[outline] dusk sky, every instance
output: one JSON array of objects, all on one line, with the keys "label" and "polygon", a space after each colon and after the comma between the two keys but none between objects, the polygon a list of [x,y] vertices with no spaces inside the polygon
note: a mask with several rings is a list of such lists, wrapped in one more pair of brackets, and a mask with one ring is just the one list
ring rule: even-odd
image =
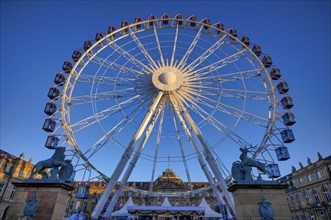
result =
[{"label": "dusk sky", "polygon": [[[1,138],[0,148],[16,156],[24,152],[27,161],[31,156],[35,162],[48,158],[53,153],[44,147],[45,140],[47,136],[41,128],[46,116],[43,112],[45,105],[48,101],[47,92],[52,85],[55,74],[60,71],[64,61],[70,58],[72,53],[75,49],[80,48],[85,40],[93,39],[97,32],[105,32],[111,24],[119,27],[122,20],[133,22],[136,15],[146,19],[150,13],[160,17],[165,11],[172,17],[181,12],[185,18],[195,14],[199,20],[208,17],[214,23],[221,21],[227,28],[234,27],[241,33],[248,35],[250,39],[263,47],[264,51],[271,55],[275,64],[281,69],[284,79],[288,82],[290,89],[289,93],[293,98],[295,105],[292,110],[295,115],[297,122],[292,128],[296,138],[294,142],[288,145],[291,155],[291,159],[281,163],[281,171],[283,175],[291,173],[291,165],[298,167],[299,160],[306,166],[308,156],[313,161],[317,161],[317,151],[325,157],[331,154],[330,133],[330,1],[199,1],[39,1],[1,1]],[[230,160],[235,161],[239,157],[235,156]],[[240,155],[236,151],[234,155]]]}]

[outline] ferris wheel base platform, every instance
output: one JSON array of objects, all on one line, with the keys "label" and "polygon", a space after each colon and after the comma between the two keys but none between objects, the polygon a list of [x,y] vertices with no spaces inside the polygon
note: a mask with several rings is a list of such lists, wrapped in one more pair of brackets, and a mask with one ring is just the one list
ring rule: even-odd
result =
[{"label": "ferris wheel base platform", "polygon": [[[287,185],[280,184],[276,184],[273,182],[269,183],[262,184],[242,183],[237,183],[229,187],[228,190],[233,194],[235,206],[237,220],[244,220],[248,219],[255,220],[260,220],[263,215],[273,215],[273,219],[282,220],[286,220],[291,219],[291,215],[286,198],[285,190],[287,187]],[[267,210],[267,214],[263,212]]]},{"label": "ferris wheel base platform", "polygon": [[[34,219],[64,220],[63,219],[65,213],[66,203],[69,198],[69,192],[75,188],[71,184],[56,182],[53,183],[49,182],[14,182],[13,184],[16,188],[16,193],[12,204],[9,209],[7,214],[5,220],[20,219],[25,219],[25,216],[33,216],[33,220]],[[36,198],[36,201],[35,201],[31,198]]]}]

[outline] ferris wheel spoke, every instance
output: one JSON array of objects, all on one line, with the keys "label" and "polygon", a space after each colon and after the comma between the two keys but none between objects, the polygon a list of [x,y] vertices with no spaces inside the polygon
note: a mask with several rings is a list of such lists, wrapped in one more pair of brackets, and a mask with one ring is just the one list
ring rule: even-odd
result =
[{"label": "ferris wheel spoke", "polygon": [[[156,165],[158,154],[159,146],[161,139],[161,135],[163,128],[164,114],[164,109],[163,107],[159,125],[158,130],[156,143],[154,155],[153,162],[152,174],[150,183],[149,192],[152,192],[153,186],[153,184],[152,184],[154,180]],[[163,106],[165,106],[166,99],[164,99],[164,101]]]},{"label": "ferris wheel spoke", "polygon": [[138,68],[143,72],[147,74],[151,74],[149,73],[153,72],[153,69],[152,69],[143,63],[135,57],[130,54],[121,47],[119,46],[115,43],[112,43],[107,45],[117,52],[134,65]]},{"label": "ferris wheel spoke", "polygon": [[142,103],[134,109],[123,119],[118,123],[111,129],[105,134],[94,144],[83,154],[86,155],[90,152],[91,152],[89,156],[87,157],[88,159],[90,158],[98,151],[104,146],[112,139],[117,135],[123,130],[125,129],[125,127],[131,123],[137,117],[147,108],[147,106],[143,107],[144,103]]},{"label": "ferris wheel spoke", "polygon": [[[131,107],[142,101],[138,99],[141,95],[136,95],[122,102],[103,110],[81,120],[77,122],[71,124],[74,133],[79,131],[80,130],[92,125],[109,117],[119,112],[124,109]],[[121,105],[125,105],[127,104],[131,104],[124,107]]]},{"label": "ferris wheel spoke", "polygon": [[253,69],[247,70],[234,72],[230,73],[226,73],[220,74],[218,76],[218,80],[220,83],[231,82],[237,80],[246,80],[252,78],[261,76],[260,75],[261,71],[263,71],[263,69],[261,68],[255,68],[257,69]]},{"label": "ferris wheel spoke", "polygon": [[[91,94],[79,96],[73,96],[71,97],[70,106],[75,106],[84,104],[100,102],[110,100],[110,99],[121,98],[131,97],[136,94],[134,94],[134,88],[126,88],[128,89],[116,90],[114,91],[100,92],[96,94]],[[127,94],[118,94],[122,92]]]},{"label": "ferris wheel spoke", "polygon": [[137,37],[135,34],[135,32],[131,30],[131,28],[129,28],[130,30],[130,35],[143,54],[148,62],[149,62],[150,65],[149,65],[153,70],[157,70],[155,69],[159,67],[158,66],[150,55],[141,42]]},{"label": "ferris wheel spoke", "polygon": [[223,97],[232,98],[248,99],[260,101],[268,101],[268,96],[271,93],[263,91],[246,90],[232,89],[222,88],[221,91],[220,95]]},{"label": "ferris wheel spoke", "polygon": [[[196,70],[190,71],[189,70],[188,75],[192,75],[194,74],[198,77],[199,77],[210,74],[210,73],[215,71],[227,65],[235,62],[244,56],[246,55],[247,49],[242,49],[235,53],[233,54],[213,63]],[[209,70],[205,72],[200,72],[205,70]]]},{"label": "ferris wheel spoke", "polygon": [[189,57],[197,44],[198,40],[199,40],[202,33],[203,25],[202,25],[197,33],[195,37],[191,43],[185,54],[182,58],[178,65],[177,66],[178,69],[181,70],[184,68]]},{"label": "ferris wheel spoke", "polygon": [[222,36],[224,37],[218,39],[215,43],[202,54],[196,59],[193,61],[188,65],[184,68],[181,70],[184,72],[190,72],[200,65],[201,64],[212,54],[224,44],[226,40],[226,35]]},{"label": "ferris wheel spoke", "polygon": [[[178,93],[179,95],[179,99],[181,99],[183,103],[195,112],[203,119],[208,122],[214,127],[229,138],[239,145],[243,147],[251,145],[247,142],[247,141],[235,133],[225,125],[211,115],[209,114],[203,109],[194,101],[189,98],[183,98],[188,94],[182,94]],[[189,101],[192,105],[190,107]]]},{"label": "ferris wheel spoke", "polygon": [[177,22],[176,28],[175,37],[174,41],[172,54],[170,62],[170,66],[174,66],[174,60],[176,51],[177,43],[178,35],[179,25]]},{"label": "ferris wheel spoke", "polygon": [[161,63],[164,68],[165,64],[162,51],[160,43],[158,36],[157,30],[156,29],[156,25],[153,25],[154,29],[155,40],[156,40],[157,45],[160,56]]},{"label": "ferris wheel spoke", "polygon": [[181,139],[180,133],[178,128],[177,123],[175,111],[173,106],[171,106],[173,119],[174,120],[174,124],[176,132],[177,140],[179,145],[182,158],[182,159],[184,166],[186,174],[189,184],[190,189],[193,190],[193,188],[189,171],[183,146]]},{"label": "ferris wheel spoke", "polygon": [[92,83],[95,81],[99,84],[116,85],[117,85],[116,82],[120,81],[133,82],[137,79],[135,78],[122,78],[118,79],[118,77],[106,76],[107,75],[100,76],[88,74],[85,74],[81,73],[79,77],[76,81],[76,82],[81,83]]},{"label": "ferris wheel spoke", "polygon": [[[268,120],[255,114],[247,112],[242,109],[240,109],[220,103],[219,103],[215,100],[213,100],[200,94],[194,94],[194,95],[199,97],[200,99],[194,97],[189,93],[185,95],[188,100],[193,100],[193,103],[196,103],[197,108],[205,114],[210,115],[198,105],[199,103],[211,109],[219,111],[227,114],[238,119],[236,124],[235,125],[239,122],[239,119],[242,119],[246,121],[260,126],[265,128],[268,126],[266,125],[269,121]],[[206,102],[202,100],[206,100],[207,102]],[[209,103],[208,102],[211,102],[211,104]]]},{"label": "ferris wheel spoke", "polygon": [[[119,64],[114,61],[115,62],[112,62],[108,60],[104,59],[93,54],[93,55],[90,56],[94,57],[90,59],[90,62],[97,64],[106,68],[107,69],[111,69],[116,71],[125,72],[131,72],[137,74],[145,74],[140,71],[132,68],[127,67],[124,65]],[[129,59],[128,62],[130,61]]]}]

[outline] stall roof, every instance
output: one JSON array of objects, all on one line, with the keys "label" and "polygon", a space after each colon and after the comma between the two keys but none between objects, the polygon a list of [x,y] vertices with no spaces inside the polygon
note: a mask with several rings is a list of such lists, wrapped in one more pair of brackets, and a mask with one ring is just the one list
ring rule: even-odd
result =
[{"label": "stall roof", "polygon": [[207,202],[206,202],[205,198],[202,198],[202,200],[199,206],[200,207],[201,207],[205,208],[205,212],[204,217],[214,217],[221,218],[222,216],[222,214],[218,213],[211,209]]},{"label": "stall roof", "polygon": [[122,208],[117,211],[113,212],[111,215],[112,216],[133,216],[129,213],[128,212],[128,211],[127,207],[130,206],[134,206],[134,205],[133,201],[131,197],[130,196],[128,200]]}]

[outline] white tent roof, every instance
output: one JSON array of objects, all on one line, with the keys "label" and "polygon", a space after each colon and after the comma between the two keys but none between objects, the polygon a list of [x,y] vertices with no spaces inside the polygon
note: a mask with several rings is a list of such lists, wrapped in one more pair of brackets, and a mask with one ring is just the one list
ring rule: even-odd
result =
[{"label": "white tent roof", "polygon": [[204,217],[216,217],[221,218],[222,216],[223,215],[212,210],[206,201],[205,198],[202,198],[202,200],[199,206],[200,207],[204,207],[205,209],[205,213]]},{"label": "white tent roof", "polygon": [[171,206],[171,205],[167,197],[165,197],[164,202],[163,200],[162,206],[168,206],[166,207],[170,206]]},{"label": "white tent roof", "polygon": [[128,213],[127,208],[129,206],[134,206],[134,205],[133,201],[131,197],[130,196],[128,200],[125,204],[121,209],[112,213],[111,216],[130,216],[132,215]]}]

